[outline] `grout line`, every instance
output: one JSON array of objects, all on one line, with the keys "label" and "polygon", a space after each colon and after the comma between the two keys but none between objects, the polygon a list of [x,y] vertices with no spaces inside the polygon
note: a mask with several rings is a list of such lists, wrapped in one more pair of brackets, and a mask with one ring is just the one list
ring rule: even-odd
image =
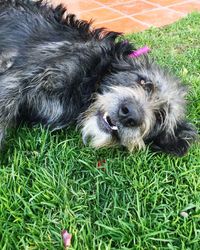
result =
[{"label": "grout line", "polygon": [[172,9],[171,8],[171,7],[176,6],[178,6],[186,3],[190,3],[192,2],[187,0],[185,1],[181,1],[183,2],[173,4],[166,6],[166,9],[168,9],[177,13],[183,14],[183,16],[188,15],[184,13],[184,12]]},{"label": "grout line", "polygon": [[[104,3],[103,5],[111,7],[119,6],[120,5],[133,3],[133,0],[129,0],[131,1],[128,1],[124,3],[123,2],[119,3],[114,3],[109,5],[105,5]],[[93,3],[95,1],[97,3],[97,1],[99,4],[101,4],[103,3],[99,3],[98,1],[98,0],[96,0],[96,1],[94,0]],[[147,2],[144,0],[142,0],[142,2]],[[156,5],[152,3],[151,5]],[[148,3],[150,4],[149,1]]]},{"label": "grout line", "polygon": [[[183,14],[184,17],[185,15],[185,13],[180,11],[175,10],[170,8],[171,7],[187,3],[189,3],[192,1],[190,0],[183,0],[183,1],[179,3],[175,3],[164,6],[156,3],[154,3],[156,6],[161,7],[167,10],[170,10],[171,12],[171,10],[177,13],[182,14]],[[153,3],[147,0],[142,0],[147,3]]]},{"label": "grout line", "polygon": [[[97,2],[99,1],[89,0],[90,1],[91,1],[96,4],[100,6],[98,7],[94,7],[90,9],[86,10],[78,10],[80,11],[77,10],[75,14],[78,13],[82,13],[89,12],[95,10],[101,9],[102,7],[101,3]],[[68,2],[66,6],[67,6],[67,10],[68,12],[68,8],[70,5]],[[78,2],[80,2],[79,0]]]},{"label": "grout line", "polygon": [[[184,17],[185,15],[185,13],[181,12],[168,8],[164,6],[160,6],[160,4],[158,7],[150,10],[146,10],[141,12],[139,12],[130,16],[131,17],[135,19],[133,20],[137,20],[139,19],[135,18],[135,16],[151,12],[156,10],[157,11],[162,10],[166,10],[179,14],[181,14],[178,19],[180,19]],[[150,27],[157,27],[157,26],[150,24]]]},{"label": "grout line", "polygon": [[[119,10],[114,9],[113,7],[121,5],[121,3],[115,3],[110,5],[106,5],[102,3],[95,0],[91,1],[99,5],[99,7],[94,8],[87,10],[80,11],[78,12],[79,14],[97,10],[102,9],[106,9],[116,13],[120,14],[120,17],[111,19],[104,20],[104,21],[97,22],[96,23],[94,19],[94,24],[103,24],[109,22],[111,22],[125,18],[127,18],[143,25],[147,27],[148,28],[154,25],[152,25],[146,22],[140,20],[134,17],[135,16],[151,12],[151,11],[168,10],[178,14],[182,14],[182,16],[183,18],[186,14],[183,12],[172,9],[169,7],[180,5],[187,3],[191,3],[195,1],[187,0],[183,0],[182,2],[178,3],[171,4],[166,6],[163,6],[159,4],[150,2],[151,1],[145,0],[141,0],[145,3],[152,5],[152,9],[150,9],[138,12],[132,15],[128,15],[124,13]],[[129,1],[125,3],[127,4],[132,2],[133,1]]]},{"label": "grout line", "polygon": [[183,0],[183,1],[179,3],[175,3],[171,4],[164,6],[166,5],[160,5],[162,4],[152,2],[149,0],[142,0],[145,2],[149,4],[152,4],[158,7],[167,7],[179,4],[190,2],[192,0]]},{"label": "grout line", "polygon": [[[136,13],[132,15],[127,15],[122,12],[118,10],[113,9],[113,8],[101,3],[98,4],[101,4],[103,8],[108,9],[114,12],[118,13],[123,16],[138,22],[143,25],[148,26],[146,27],[151,27],[152,25],[146,22],[141,21],[138,19],[134,17],[134,16],[147,13],[155,10],[159,11],[160,10],[166,10],[171,11],[178,14],[181,14],[180,18],[185,16],[185,13],[181,12],[168,8],[164,6],[158,5],[160,4],[155,4],[156,7],[157,5],[157,7],[143,11]],[[147,1],[148,0],[142,0],[146,2],[147,3],[151,3]],[[102,23],[102,22],[98,22],[98,24],[101,23]],[[103,24],[105,22],[107,21],[103,21]],[[189,1],[185,1],[183,2],[187,2]],[[95,2],[97,2],[96,0]]]},{"label": "grout line", "polygon": [[160,7],[157,7],[155,8],[142,11],[136,13],[131,15],[132,16],[144,14],[148,13],[152,11],[156,11],[154,10],[158,11],[163,9],[163,8],[159,6]]},{"label": "grout line", "polygon": [[[102,24],[115,21],[120,20],[126,18],[122,16],[120,17],[111,19],[97,22],[94,22],[94,26],[96,24]],[[95,20],[94,19],[94,21],[95,21]]]},{"label": "grout line", "polygon": [[[153,5],[155,8],[150,9],[145,11],[141,11],[135,14],[140,14],[148,12],[146,11],[157,10],[159,8],[163,8],[175,11],[178,13],[185,14],[184,12],[174,10],[169,7],[171,7],[181,5],[187,3],[197,2],[198,4],[198,1],[185,0],[179,3],[177,3],[171,4],[167,6],[163,6],[156,3],[151,2],[147,0],[141,0],[145,3]],[[99,5],[99,7],[92,8],[88,10],[82,10],[75,12],[78,13],[86,13],[88,12],[97,10],[109,7],[113,10],[112,6],[113,7],[121,5],[122,4],[116,3],[112,4],[108,6],[101,3],[93,0],[92,2],[93,2]],[[132,1],[131,1],[129,1],[125,4],[132,3]],[[122,13],[123,15],[127,15],[122,12],[119,13]],[[68,6],[67,4],[67,10],[68,8],[69,4]],[[135,15],[134,13],[133,15]],[[132,16],[131,14],[130,16]],[[70,13],[70,10],[69,11]]]},{"label": "grout line", "polygon": [[167,7],[171,7],[183,4],[192,2],[190,0],[186,0],[179,3],[176,3],[168,5]]},{"label": "grout line", "polygon": [[180,3],[174,4],[168,6],[170,10],[173,10],[177,12],[182,13],[185,15],[189,14],[190,13],[192,12],[190,11],[188,11],[187,13],[180,11],[176,11],[178,10],[171,9],[171,7],[178,6],[183,5],[181,4],[186,4],[187,3],[192,5],[194,3],[198,3],[200,2],[193,0],[195,1],[188,0],[186,1],[184,1]]},{"label": "grout line", "polygon": [[[110,10],[111,11],[119,14],[123,17],[125,17],[133,20],[138,22],[143,25],[148,26],[146,27],[150,27],[151,26],[147,23],[134,18],[135,19],[132,19],[130,15],[127,15],[122,12],[118,10],[116,10],[110,7],[103,4],[101,4],[103,8],[104,7],[106,9]],[[103,22],[99,22],[97,23],[101,23]],[[95,2],[97,2],[96,0]]]},{"label": "grout line", "polygon": [[185,13],[180,11],[179,11],[166,7],[166,9],[174,12],[178,14],[182,14],[183,18],[185,15]]},{"label": "grout line", "polygon": [[[177,5],[181,5],[182,4],[191,2],[191,0],[183,0],[183,1],[179,3],[175,3],[164,6],[160,4],[156,3],[153,3],[155,5],[155,6],[164,8],[169,9],[169,7],[176,6]],[[150,4],[150,2],[152,5],[152,2],[148,1],[150,0],[142,0],[145,2]]]},{"label": "grout line", "polygon": [[129,16],[130,19],[135,21],[140,22],[146,25],[147,27],[148,25],[148,28],[152,27],[152,25],[148,23],[140,21],[140,20],[132,16]]},{"label": "grout line", "polygon": [[[95,25],[96,24],[103,24],[112,22],[124,19],[125,18],[127,17],[122,16],[120,17],[108,20],[98,22],[94,22],[94,27]],[[145,26],[146,29],[151,27],[151,25],[149,24],[145,24],[147,23],[144,24],[144,23],[139,20],[133,17],[129,16],[128,19],[129,19],[136,22],[136,23],[141,24],[142,23],[143,25],[144,26]]]},{"label": "grout line", "polygon": [[[171,9],[169,9],[163,6],[159,6],[159,7],[153,9],[147,10],[142,11],[131,15],[131,17],[138,15],[144,14],[157,10],[155,11],[164,10],[170,10],[171,12]],[[176,11],[172,9],[173,12],[177,12]],[[183,14],[182,12],[181,14]]]},{"label": "grout line", "polygon": [[151,2],[147,0],[144,0],[142,1],[148,4],[151,4],[157,7],[161,7],[163,6],[153,2]]}]

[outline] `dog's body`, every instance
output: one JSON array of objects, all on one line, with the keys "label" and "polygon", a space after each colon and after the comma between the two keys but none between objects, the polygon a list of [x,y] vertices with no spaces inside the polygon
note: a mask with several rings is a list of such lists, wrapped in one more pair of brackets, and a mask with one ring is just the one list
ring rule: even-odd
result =
[{"label": "dog's body", "polygon": [[119,35],[115,32],[106,32],[102,29],[92,30],[89,23],[77,20],[72,14],[63,19],[64,8],[60,6],[55,9],[39,2],[34,3],[27,0],[0,0],[0,140],[2,140],[7,128],[23,120],[32,124],[41,123],[54,130],[65,127],[72,123],[78,123],[82,128],[83,139],[85,142],[90,139],[91,146],[98,147],[120,144],[126,146],[131,151],[136,147],[140,148],[150,141],[154,148],[179,155],[186,153],[190,142],[195,139],[195,131],[185,120],[185,88],[174,78],[153,63],[145,55],[138,58],[130,58],[129,55],[133,49],[131,44],[123,41],[114,42]]}]

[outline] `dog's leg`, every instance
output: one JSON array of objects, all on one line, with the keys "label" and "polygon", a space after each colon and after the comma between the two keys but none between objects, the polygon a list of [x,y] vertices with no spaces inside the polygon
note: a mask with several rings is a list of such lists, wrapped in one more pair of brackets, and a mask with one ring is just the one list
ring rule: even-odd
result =
[{"label": "dog's leg", "polygon": [[9,128],[14,126],[16,122],[16,118],[18,114],[19,110],[20,103],[22,102],[22,95],[20,89],[19,84],[14,76],[8,75],[2,75],[0,78],[0,146],[1,146],[6,133],[7,128]]},{"label": "dog's leg", "polygon": [[2,145],[3,141],[6,134],[6,130],[10,127],[14,126],[15,125],[16,115],[18,111],[18,106],[16,102],[14,102],[11,104],[10,102],[6,102],[1,106],[0,111],[1,115],[0,116],[0,148]]},{"label": "dog's leg", "polygon": [[152,145],[152,148],[157,151],[161,151],[179,156],[183,156],[187,151],[191,143],[197,139],[197,132],[195,128],[189,123],[185,121],[181,122],[183,123],[177,124],[177,128],[175,129],[174,134],[166,133],[165,131],[163,132],[158,136],[157,136]]}]

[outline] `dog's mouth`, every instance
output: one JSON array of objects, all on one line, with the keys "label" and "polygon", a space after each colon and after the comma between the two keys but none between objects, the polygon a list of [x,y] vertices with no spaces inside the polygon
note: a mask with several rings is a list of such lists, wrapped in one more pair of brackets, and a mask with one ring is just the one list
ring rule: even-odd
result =
[{"label": "dog's mouth", "polygon": [[102,113],[98,115],[99,119],[100,126],[104,131],[109,132],[117,131],[118,129],[118,128],[115,121],[110,117],[112,116],[109,116],[107,112],[103,113],[102,115]]}]

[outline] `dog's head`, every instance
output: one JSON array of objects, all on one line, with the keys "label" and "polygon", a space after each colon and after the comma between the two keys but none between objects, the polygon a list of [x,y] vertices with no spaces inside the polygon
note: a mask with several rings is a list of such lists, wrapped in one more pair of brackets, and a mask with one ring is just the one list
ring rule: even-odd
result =
[{"label": "dog's head", "polygon": [[193,127],[185,121],[185,103],[186,88],[175,78],[169,75],[166,71],[162,69],[153,62],[150,62],[146,55],[138,58],[129,58],[113,63],[111,71],[102,79],[98,93],[96,95],[92,104],[82,116],[82,133],[84,143],[89,142],[91,146],[98,148],[105,146],[109,146],[119,144],[125,146],[131,151],[145,147],[145,144],[150,142],[155,149],[178,155],[182,155],[186,153],[190,143],[194,140],[196,133]]}]

